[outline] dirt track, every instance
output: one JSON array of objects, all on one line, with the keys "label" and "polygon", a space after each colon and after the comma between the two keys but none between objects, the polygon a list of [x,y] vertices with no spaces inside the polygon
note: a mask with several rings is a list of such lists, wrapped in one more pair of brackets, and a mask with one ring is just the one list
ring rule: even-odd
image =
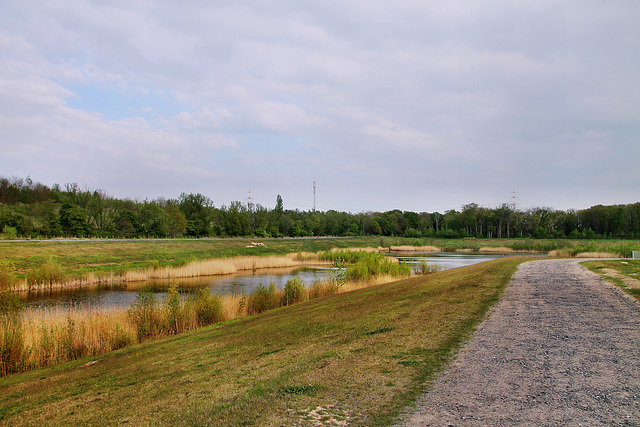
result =
[{"label": "dirt track", "polygon": [[501,300],[451,366],[436,381],[433,387],[419,400],[415,413],[406,415],[400,425],[413,426],[626,426],[640,426],[640,303],[578,264],[579,260],[544,260],[522,264]]}]

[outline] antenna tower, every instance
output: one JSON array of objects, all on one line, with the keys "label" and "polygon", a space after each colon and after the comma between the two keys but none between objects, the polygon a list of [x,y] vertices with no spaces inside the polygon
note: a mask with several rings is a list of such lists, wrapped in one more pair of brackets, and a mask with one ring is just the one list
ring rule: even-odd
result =
[{"label": "antenna tower", "polygon": [[515,211],[517,208],[517,203],[518,197],[517,197],[515,189],[512,192],[511,200],[510,204],[512,211]]},{"label": "antenna tower", "polygon": [[251,191],[249,188],[248,203],[248,210],[251,211],[252,207]]},{"label": "antenna tower", "polygon": [[317,182],[313,181],[313,212],[317,211],[316,210],[316,183]]}]

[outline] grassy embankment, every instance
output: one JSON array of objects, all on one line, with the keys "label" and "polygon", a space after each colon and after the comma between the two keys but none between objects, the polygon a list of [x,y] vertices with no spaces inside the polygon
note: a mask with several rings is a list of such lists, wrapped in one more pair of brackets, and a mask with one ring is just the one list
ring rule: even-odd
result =
[{"label": "grassy embankment", "polygon": [[[11,286],[15,289],[44,288],[102,282],[142,280],[182,272],[187,275],[223,274],[234,273],[237,269],[301,265],[296,258],[283,259],[285,255],[302,252],[315,252],[336,247],[367,246],[374,240],[345,238],[341,239],[294,239],[246,240],[233,239],[223,240],[161,240],[99,241],[91,240],[0,243],[0,289]],[[254,257],[243,261],[243,265],[229,262],[202,264],[206,261],[236,258],[238,257]]]},{"label": "grassy embankment", "polygon": [[598,261],[590,261],[581,263],[590,270],[602,276],[640,301],[640,260],[600,260]]},{"label": "grassy embankment", "polygon": [[168,424],[174,425],[292,425],[297,422],[308,426],[316,420],[330,426],[331,420],[347,421],[349,425],[387,425],[424,390],[425,383],[469,334],[500,295],[522,258],[505,258],[491,262],[413,278],[305,302],[218,324],[165,339],[136,345],[98,357],[93,357],[0,379],[0,418],[4,424],[106,425],[126,422],[130,425]]},{"label": "grassy embankment", "polygon": [[[629,257],[632,250],[640,250],[640,241],[593,241],[540,239],[418,239],[363,237],[313,239],[197,240],[156,240],[106,241],[86,240],[68,241],[20,242],[0,243],[0,290],[12,287],[19,290],[80,285],[99,282],[143,280],[147,278],[187,275],[225,274],[244,268],[253,268],[261,261],[264,267],[301,264],[303,259],[291,256],[283,261],[284,255],[302,252],[314,252],[336,248],[359,247],[420,247],[424,250],[441,251],[467,251],[500,252],[511,251],[552,252],[558,256],[576,256],[609,253],[615,256]],[[227,262],[203,264],[206,260],[242,257],[258,257],[241,266]],[[250,242],[261,243],[254,246]]]},{"label": "grassy embankment", "polygon": [[410,267],[375,252],[360,251],[338,252],[327,251],[317,255],[327,262],[339,260],[339,268],[335,269],[333,279],[306,284],[299,276],[289,280],[281,290],[273,284],[260,285],[250,294],[212,295],[207,287],[191,290],[181,298],[177,284],[171,285],[166,296],[158,300],[152,292],[144,288],[138,291],[135,302],[128,309],[123,307],[83,307],[19,310],[19,299],[15,293],[0,293],[0,377],[87,356],[95,356],[139,342],[173,335],[215,323],[309,300],[391,281],[399,278],[412,276]]}]

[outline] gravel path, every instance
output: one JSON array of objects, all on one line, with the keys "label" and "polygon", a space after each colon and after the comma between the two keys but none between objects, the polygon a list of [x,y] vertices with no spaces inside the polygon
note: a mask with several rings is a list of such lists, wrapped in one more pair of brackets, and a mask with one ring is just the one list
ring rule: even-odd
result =
[{"label": "gravel path", "polygon": [[415,412],[404,417],[402,426],[640,426],[640,304],[629,296],[578,264],[579,260],[545,260],[529,262],[521,265],[499,303],[451,365],[435,382],[433,386],[419,401]]}]

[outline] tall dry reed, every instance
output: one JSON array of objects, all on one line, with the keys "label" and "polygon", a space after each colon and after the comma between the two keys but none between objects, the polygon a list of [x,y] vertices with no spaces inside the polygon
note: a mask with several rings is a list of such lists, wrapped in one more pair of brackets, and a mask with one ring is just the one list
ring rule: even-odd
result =
[{"label": "tall dry reed", "polygon": [[[22,311],[19,325],[19,339],[12,344],[20,347],[13,350],[23,358],[9,368],[3,375],[50,365],[83,357],[98,355],[149,339],[157,339],[173,334],[195,329],[202,326],[308,300],[350,291],[396,280],[394,276],[382,275],[358,281],[350,281],[338,287],[334,280],[318,281],[305,287],[300,278],[293,279],[283,290],[270,285],[249,294],[229,294],[222,296],[215,296],[206,289],[192,298],[172,299],[171,292],[178,292],[176,287],[163,299],[155,301],[151,299],[143,302],[145,291],[139,291],[137,300],[130,308],[118,307],[88,307],[54,308]],[[218,308],[214,314],[209,314],[205,321],[199,321],[207,310],[197,306],[202,301],[206,307],[212,304]],[[0,337],[15,331],[4,321],[0,326]],[[141,314],[143,309],[151,309],[147,316]]]}]

